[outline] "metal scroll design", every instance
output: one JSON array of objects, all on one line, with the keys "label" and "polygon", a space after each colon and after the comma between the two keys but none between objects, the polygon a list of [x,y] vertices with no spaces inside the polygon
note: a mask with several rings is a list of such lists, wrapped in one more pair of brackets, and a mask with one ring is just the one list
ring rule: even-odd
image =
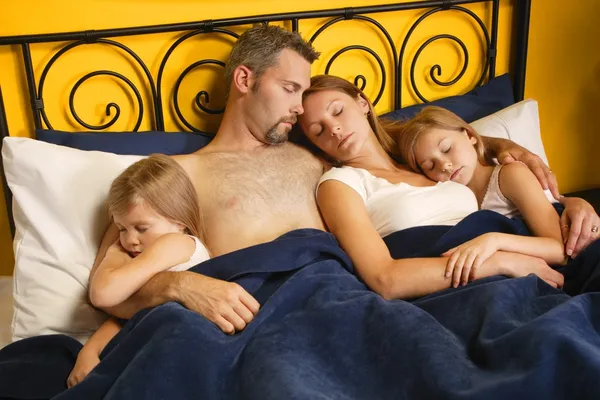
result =
[{"label": "metal scroll design", "polygon": [[[139,111],[135,125],[132,131],[138,131],[144,114],[144,106],[141,94],[133,82],[122,74],[114,71],[104,70],[98,70],[85,75],[76,82],[70,92],[69,99],[69,109],[74,119],[82,126],[90,130],[103,130],[111,127],[117,122],[121,114],[121,107],[113,101],[107,104],[105,109],[106,115],[112,117],[107,123],[99,125],[95,125],[87,123],[80,117],[75,108],[74,101],[76,93],[80,86],[90,79],[97,76],[110,76],[115,78],[126,84],[134,94],[138,104]],[[151,74],[146,65],[137,54],[128,47],[118,42],[107,39],[96,39],[92,41],[79,40],[66,45],[53,55],[46,65],[41,75],[38,90],[38,98],[43,102],[43,94],[44,86],[50,70],[57,60],[66,53],[79,46],[93,44],[103,44],[116,47],[122,50],[131,56],[142,69],[148,81],[153,101],[156,97],[156,88]],[[54,129],[46,112],[43,106],[39,108],[42,118],[49,129]]]},{"label": "metal scroll design", "polygon": [[[467,47],[462,40],[454,35],[448,34],[440,34],[432,37],[424,42],[417,50],[411,64],[409,75],[412,89],[419,99],[425,103],[430,102],[423,95],[417,86],[415,79],[415,68],[420,55],[425,48],[430,44],[439,40],[450,40],[458,44],[462,51],[464,56],[464,62],[460,71],[457,76],[450,80],[445,82],[438,79],[442,72],[442,66],[438,64],[433,65],[429,71],[429,75],[432,81],[437,85],[445,87],[453,85],[463,77],[467,69],[469,61],[469,53]],[[481,19],[473,12],[465,8],[458,6],[449,6],[432,9],[423,14],[410,28],[405,38],[401,47],[400,56],[398,64],[398,72],[397,76],[402,76],[402,72],[403,62],[409,40],[416,29],[425,19],[434,14],[441,11],[454,10],[465,13],[475,20],[484,34],[487,53],[485,57],[483,71],[475,86],[481,85],[490,66],[490,53],[491,45],[490,36],[487,28]]]}]

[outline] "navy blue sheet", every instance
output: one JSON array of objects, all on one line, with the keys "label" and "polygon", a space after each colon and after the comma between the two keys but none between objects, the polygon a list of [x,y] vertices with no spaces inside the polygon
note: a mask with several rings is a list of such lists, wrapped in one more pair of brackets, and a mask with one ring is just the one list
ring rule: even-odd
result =
[{"label": "navy blue sheet", "polygon": [[[79,345],[62,335],[22,340],[0,351],[0,398],[113,399],[149,398],[188,399],[382,399],[423,398],[476,399],[537,398],[600,398],[600,293],[592,292],[573,297],[551,287],[533,275],[517,279],[497,277],[477,281],[459,289],[450,289],[410,301],[387,301],[366,288],[352,272],[352,265],[330,234],[313,230],[295,231],[275,241],[220,257],[194,267],[197,272],[238,282],[260,299],[262,310],[243,332],[228,337],[204,318],[174,303],[142,311],[130,320],[102,354],[102,361],[86,380],[68,391],[58,387],[65,382]],[[395,254],[412,257],[442,251],[483,231],[517,229],[515,222],[480,211],[453,228],[429,227],[397,234],[387,239]],[[36,375],[26,374],[26,368],[35,368]]]}]

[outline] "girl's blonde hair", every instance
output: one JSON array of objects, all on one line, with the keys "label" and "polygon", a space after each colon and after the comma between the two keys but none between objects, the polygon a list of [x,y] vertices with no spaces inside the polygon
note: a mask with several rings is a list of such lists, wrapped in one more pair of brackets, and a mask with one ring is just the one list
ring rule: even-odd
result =
[{"label": "girl's blonde hair", "polygon": [[[311,78],[311,86],[303,94],[303,100],[313,94],[318,92],[334,90],[346,94],[356,100],[359,96],[367,102],[369,110],[367,116],[368,122],[379,142],[386,152],[390,153],[396,148],[396,143],[388,133],[376,115],[372,104],[366,95],[357,86],[342,78],[330,75],[318,75]],[[334,166],[341,166],[341,162],[332,158],[310,143],[309,147],[318,155]]]},{"label": "girl's blonde hair", "polygon": [[155,210],[160,215],[174,222],[184,225],[188,234],[203,239],[203,230],[201,226],[201,216],[196,192],[187,174],[177,162],[168,156],[160,154],[154,154],[131,165],[114,180],[109,191],[108,200],[108,210],[110,216],[126,214],[131,206],[142,200]]},{"label": "girl's blonde hair", "polygon": [[478,156],[479,162],[483,165],[493,165],[493,160],[486,150],[480,135],[467,123],[457,115],[450,111],[441,107],[435,106],[426,106],[417,114],[412,118],[395,124],[395,137],[397,146],[392,153],[395,157],[403,159],[415,172],[422,172],[416,161],[414,150],[417,141],[421,134],[435,128],[459,132],[465,130],[470,137],[476,138],[475,148]]}]

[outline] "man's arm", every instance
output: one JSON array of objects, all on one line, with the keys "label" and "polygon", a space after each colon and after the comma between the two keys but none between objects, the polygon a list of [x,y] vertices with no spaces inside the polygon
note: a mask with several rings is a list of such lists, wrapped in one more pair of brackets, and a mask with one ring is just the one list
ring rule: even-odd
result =
[{"label": "man's arm", "polygon": [[555,198],[559,199],[560,195],[556,178],[554,174],[542,160],[541,158],[523,147],[507,139],[493,138],[483,136],[482,139],[486,148],[492,156],[498,159],[501,164],[507,164],[516,161],[522,161],[532,171],[542,186],[544,190],[549,189]]},{"label": "man's arm", "polygon": [[126,300],[114,307],[104,307],[103,310],[109,314],[122,319],[129,319],[139,311],[143,309],[161,305],[171,301],[180,301],[177,294],[183,292],[182,281],[184,272],[167,272],[159,272],[145,284],[135,293]]},{"label": "man's arm", "polygon": [[[153,277],[128,299],[116,306],[102,308],[105,312],[118,318],[129,319],[140,310],[160,305],[170,301],[178,302],[187,308],[202,315],[215,324],[226,333],[233,333],[241,330],[253,319],[255,314],[259,311],[260,305],[247,291],[237,284],[212,278],[188,271],[175,272],[165,271],[157,274]],[[105,234],[93,267],[90,273],[89,288],[94,284],[94,275],[96,270],[112,260],[104,260],[108,250],[118,237],[118,230],[112,222]]]}]

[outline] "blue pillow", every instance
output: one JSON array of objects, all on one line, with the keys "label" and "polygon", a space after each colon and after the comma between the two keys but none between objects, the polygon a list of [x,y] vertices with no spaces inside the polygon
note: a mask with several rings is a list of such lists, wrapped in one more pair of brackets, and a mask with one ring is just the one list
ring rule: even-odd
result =
[{"label": "blue pillow", "polygon": [[37,139],[46,142],[65,146],[81,150],[94,150],[125,155],[149,155],[153,153],[160,153],[168,155],[189,154],[207,145],[214,136],[206,133],[149,131],[143,132],[68,132],[53,130],[44,130],[38,129],[35,134]]},{"label": "blue pillow", "polygon": [[493,79],[481,86],[475,88],[466,94],[448,97],[433,101],[429,103],[418,104],[395,110],[379,116],[384,119],[401,120],[409,119],[417,114],[420,110],[428,105],[433,105],[445,108],[453,112],[469,123],[494,113],[515,103],[511,82],[508,74],[504,74]]}]

